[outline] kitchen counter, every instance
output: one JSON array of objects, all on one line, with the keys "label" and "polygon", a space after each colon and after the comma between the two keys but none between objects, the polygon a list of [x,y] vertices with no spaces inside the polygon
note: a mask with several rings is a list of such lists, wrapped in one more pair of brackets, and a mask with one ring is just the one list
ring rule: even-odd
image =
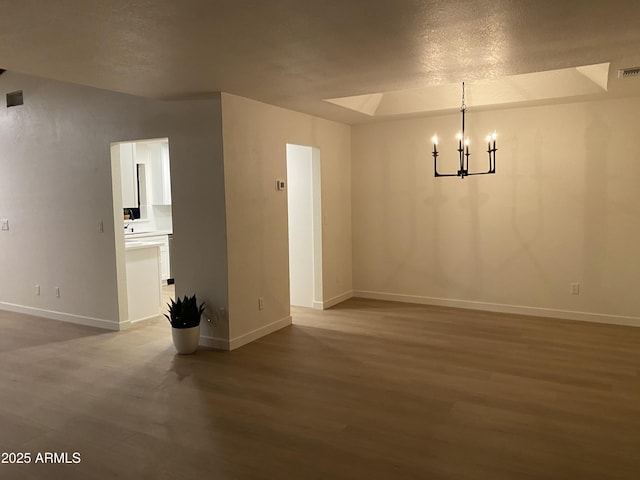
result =
[{"label": "kitchen counter", "polygon": [[147,237],[165,235],[169,235],[173,232],[169,230],[157,230],[155,231],[142,232],[130,233],[125,232],[124,236],[126,241],[130,239],[138,239]]},{"label": "kitchen counter", "polygon": [[167,284],[171,275],[170,259],[169,240],[171,234],[171,230],[156,230],[147,232],[129,233],[125,234],[125,250],[145,248],[148,245],[153,244],[159,247],[160,251],[161,273],[161,280],[163,284]]},{"label": "kitchen counter", "polygon": [[135,240],[128,241],[128,239],[125,243],[125,251],[135,249],[139,249],[153,247],[159,247],[163,244],[160,242],[151,241]]}]

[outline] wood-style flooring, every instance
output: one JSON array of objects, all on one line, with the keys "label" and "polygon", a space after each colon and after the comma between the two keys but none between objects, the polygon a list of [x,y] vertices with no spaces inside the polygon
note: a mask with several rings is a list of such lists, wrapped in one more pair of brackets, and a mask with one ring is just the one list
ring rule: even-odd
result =
[{"label": "wood-style flooring", "polygon": [[[176,356],[166,321],[122,332],[110,332],[0,311],[0,452],[31,453],[32,464],[0,464],[0,479],[240,479],[427,479],[486,480],[559,479],[640,479],[640,329],[386,302],[353,299],[325,312],[293,308],[293,325],[232,352],[201,349],[191,356]],[[46,452],[81,454],[79,464],[34,464],[35,455]]]}]

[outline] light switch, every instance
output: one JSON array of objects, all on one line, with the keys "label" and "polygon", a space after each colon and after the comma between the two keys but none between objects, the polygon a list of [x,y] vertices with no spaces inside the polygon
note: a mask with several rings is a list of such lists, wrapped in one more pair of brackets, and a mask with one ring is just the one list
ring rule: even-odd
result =
[{"label": "light switch", "polygon": [[284,180],[278,179],[276,181],[276,189],[279,191],[285,190],[286,185]]},{"label": "light switch", "polygon": [[0,220],[1,226],[1,231],[2,229],[4,231],[9,230],[9,223],[8,219],[2,219]]}]

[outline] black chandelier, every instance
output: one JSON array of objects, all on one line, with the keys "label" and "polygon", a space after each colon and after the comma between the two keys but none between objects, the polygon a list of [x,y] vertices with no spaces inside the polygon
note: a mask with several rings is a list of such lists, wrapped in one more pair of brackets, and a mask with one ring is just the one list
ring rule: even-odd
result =
[{"label": "black chandelier", "polygon": [[470,175],[474,175],[495,174],[496,137],[496,132],[487,136],[489,161],[489,167],[488,171],[476,172],[469,172],[468,165],[470,153],[469,152],[469,140],[467,136],[465,139],[465,115],[466,109],[464,93],[464,81],[462,84],[462,102],[460,110],[462,115],[462,130],[457,135],[459,145],[457,150],[459,154],[459,168],[457,173],[449,173],[443,174],[438,172],[437,165],[438,150],[437,152],[438,138],[436,134],[432,139],[434,145],[432,154],[434,159],[434,177],[440,177],[457,176],[463,178]]}]

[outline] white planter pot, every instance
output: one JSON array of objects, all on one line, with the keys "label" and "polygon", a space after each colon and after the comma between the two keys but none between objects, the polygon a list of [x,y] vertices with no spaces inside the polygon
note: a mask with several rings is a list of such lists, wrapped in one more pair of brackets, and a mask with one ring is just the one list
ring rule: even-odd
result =
[{"label": "white planter pot", "polygon": [[200,325],[190,328],[172,328],[172,337],[174,345],[178,354],[190,354],[195,352],[197,348],[200,335]]}]

